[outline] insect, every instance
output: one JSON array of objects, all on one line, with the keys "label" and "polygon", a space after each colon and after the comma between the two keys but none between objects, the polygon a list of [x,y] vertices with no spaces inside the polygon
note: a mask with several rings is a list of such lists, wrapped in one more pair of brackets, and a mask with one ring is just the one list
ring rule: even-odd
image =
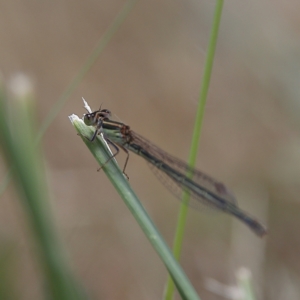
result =
[{"label": "insect", "polygon": [[191,198],[190,205],[194,206],[201,203],[217,209],[234,216],[244,223],[259,236],[264,236],[267,232],[265,226],[242,210],[237,205],[234,195],[228,190],[224,184],[219,182],[208,175],[200,171],[190,167],[183,161],[169,154],[143,137],[131,130],[129,126],[123,123],[111,120],[111,112],[107,109],[101,109],[85,114],[83,118],[84,122],[87,126],[95,126],[95,132],[90,141],[93,142],[98,134],[102,133],[104,138],[116,151],[108,161],[116,156],[119,152],[120,147],[127,155],[123,169],[123,173],[127,176],[125,172],[129,157],[129,151],[139,155],[147,161],[154,172],[174,195],[181,199],[183,190],[189,192]]}]

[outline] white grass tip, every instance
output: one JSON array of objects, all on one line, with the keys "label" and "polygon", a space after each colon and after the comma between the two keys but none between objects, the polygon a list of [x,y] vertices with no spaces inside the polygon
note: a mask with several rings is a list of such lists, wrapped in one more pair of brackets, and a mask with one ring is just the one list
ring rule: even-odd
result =
[{"label": "white grass tip", "polygon": [[29,76],[28,76],[23,73],[16,73],[11,79],[9,83],[9,87],[12,93],[17,97],[21,99],[23,99],[27,96],[33,93],[33,81],[31,80]]},{"label": "white grass tip", "polygon": [[82,119],[80,119],[77,115],[73,114],[69,116],[68,115],[70,122],[71,120],[72,125],[74,122],[75,121],[83,122]]},{"label": "white grass tip", "polygon": [[244,293],[240,288],[236,286],[226,285],[212,278],[206,278],[204,283],[207,290],[208,290],[213,293],[222,297],[225,299],[236,300],[244,299]]},{"label": "white grass tip", "polygon": [[250,270],[249,269],[245,267],[242,267],[238,269],[236,273],[236,277],[241,280],[251,280],[252,274]]}]

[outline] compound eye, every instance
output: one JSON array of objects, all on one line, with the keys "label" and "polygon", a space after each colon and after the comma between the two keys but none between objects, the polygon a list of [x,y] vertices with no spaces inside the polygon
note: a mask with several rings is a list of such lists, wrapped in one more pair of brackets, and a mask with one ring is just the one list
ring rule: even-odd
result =
[{"label": "compound eye", "polygon": [[94,114],[85,114],[83,119],[85,124],[89,126],[92,125],[94,116],[96,115]]}]

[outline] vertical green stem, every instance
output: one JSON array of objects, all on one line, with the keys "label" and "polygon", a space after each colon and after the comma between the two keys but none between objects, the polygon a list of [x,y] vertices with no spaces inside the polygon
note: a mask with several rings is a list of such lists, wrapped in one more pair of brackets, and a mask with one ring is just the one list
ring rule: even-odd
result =
[{"label": "vertical green stem", "polygon": [[9,164],[14,166],[14,177],[19,194],[20,201],[28,218],[30,224],[37,244],[36,250],[38,258],[44,272],[46,281],[46,294],[52,299],[67,300],[84,299],[79,285],[75,281],[72,273],[69,267],[67,256],[64,251],[52,218],[50,201],[47,191],[46,182],[43,171],[43,165],[40,153],[34,142],[35,134],[34,129],[34,119],[33,108],[34,102],[31,94],[18,96],[14,99],[8,99],[4,93],[0,90],[0,128],[1,148],[3,155]]},{"label": "vertical green stem", "polygon": [[[189,158],[188,162],[191,167],[195,166],[197,155],[199,142],[201,133],[201,129],[203,121],[206,102],[211,76],[219,29],[221,19],[223,4],[224,0],[217,0],[216,3],[212,27],[208,48],[203,77],[200,91],[199,100],[193,134]],[[183,196],[183,200],[180,209],[175,236],[174,240],[173,251],[175,258],[179,260],[183,241],[184,232],[186,221],[188,208],[187,205],[189,201],[189,194],[184,192]],[[174,285],[170,276],[168,279],[165,295],[165,300],[170,300],[173,298],[174,290]]]}]

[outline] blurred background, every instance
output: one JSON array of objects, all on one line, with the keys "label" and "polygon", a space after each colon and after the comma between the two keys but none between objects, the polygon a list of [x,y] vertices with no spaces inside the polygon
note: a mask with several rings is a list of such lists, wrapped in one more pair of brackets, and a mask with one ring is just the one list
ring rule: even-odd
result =
[{"label": "blurred background", "polygon": [[[234,299],[237,281],[236,274],[241,267],[250,269],[257,299],[300,299],[300,207],[299,203],[300,181],[300,46],[299,1],[233,1],[225,2],[201,139],[197,167],[228,185],[238,198],[239,206],[269,226],[269,234],[263,239],[258,238],[246,226],[230,216],[205,209],[199,212],[190,209],[181,261],[184,269],[202,299]],[[46,133],[42,142],[49,186],[56,223],[69,255],[73,270],[92,299],[161,299],[167,274],[166,269],[103,172],[96,172],[98,166],[90,153],[76,133],[68,118],[73,112],[81,117],[84,112],[81,96],[85,98],[94,110],[100,107],[111,109],[115,117],[168,152],[187,161],[215,1],[193,1],[138,1],[125,21],[102,53],[90,72],[78,86]],[[24,72],[33,80],[37,100],[38,122],[42,122],[124,5],[124,1],[13,1],[0,1],[0,71],[7,81],[17,72]],[[9,285],[13,291],[12,299],[42,299],[43,284],[40,269],[36,257],[36,247],[27,218],[15,192],[14,185],[10,184],[0,201],[0,261],[2,284]],[[171,246],[180,203],[159,182],[141,158],[131,155],[127,171],[131,184],[168,242]],[[1,179],[8,168],[1,159]],[[120,154],[117,161],[123,166],[125,156]]]}]

